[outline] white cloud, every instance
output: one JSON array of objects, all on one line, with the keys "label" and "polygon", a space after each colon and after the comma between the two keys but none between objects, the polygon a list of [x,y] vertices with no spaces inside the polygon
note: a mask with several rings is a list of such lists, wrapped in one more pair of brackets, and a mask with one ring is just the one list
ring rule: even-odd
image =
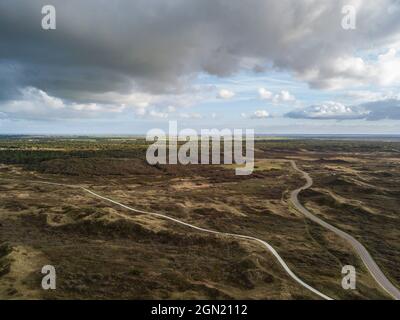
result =
[{"label": "white cloud", "polygon": [[261,100],[267,100],[271,101],[275,104],[279,104],[287,102],[295,102],[296,100],[295,96],[288,91],[286,90],[282,90],[278,93],[274,94],[274,93],[264,88],[259,88],[258,92]]},{"label": "white cloud", "polygon": [[274,95],[273,100],[274,103],[279,104],[277,103],[291,102],[296,100],[295,96],[290,93],[289,91],[283,90],[276,94]]},{"label": "white cloud", "polygon": [[250,118],[255,119],[265,119],[270,117],[270,114],[265,110],[256,110],[250,117]]},{"label": "white cloud", "polygon": [[357,107],[352,107],[346,106],[338,102],[329,101],[323,104],[311,106],[303,109],[295,110],[285,115],[291,118],[317,119],[343,119],[341,120],[350,119],[361,119],[366,117],[369,112],[363,108]]},{"label": "white cloud", "polygon": [[[131,112],[139,117],[160,118],[167,118],[170,113],[174,113],[180,108],[186,108],[212,97],[212,93],[209,93],[201,89],[193,90],[180,94],[165,94],[155,95],[143,92],[133,92],[126,94],[122,94],[114,92],[87,94],[84,100],[93,101],[86,103],[70,102],[50,95],[42,90],[32,87],[28,87],[20,89],[16,98],[11,100],[7,100],[0,103],[0,112],[3,113],[5,118],[16,119],[28,119],[43,120],[93,118],[106,119],[110,117],[125,112],[129,117]],[[113,104],[108,102],[113,100]]]},{"label": "white cloud", "polygon": [[4,114],[6,118],[15,119],[34,119],[38,120],[61,119],[97,118],[98,117],[109,117],[113,114],[120,113],[125,110],[125,105],[109,105],[94,103],[89,103],[85,104],[72,102],[73,103],[68,103],[58,98],[49,95],[45,92],[39,89],[31,87],[28,87],[21,90],[18,99],[6,101],[6,102],[0,105],[0,111]]},{"label": "white cloud", "polygon": [[373,73],[378,79],[378,84],[385,86],[389,85],[398,84],[400,81],[400,58],[398,52],[395,48],[390,48],[386,53],[379,56],[377,64],[373,65]]},{"label": "white cloud", "polygon": [[112,101],[113,104],[125,105],[134,108],[143,109],[155,107],[165,109],[169,112],[175,112],[177,108],[189,107],[206,100],[210,98],[209,88],[206,86],[200,86],[198,87],[189,87],[185,92],[172,94],[152,94],[147,92],[137,91],[131,91],[127,93],[110,92],[106,92],[87,94],[83,97],[87,100],[92,101],[97,101],[101,103],[106,103]]},{"label": "white cloud", "polygon": [[273,93],[264,88],[259,88],[258,92],[259,94],[260,99],[265,100],[271,100],[273,97]]},{"label": "white cloud", "polygon": [[383,53],[379,54],[374,58],[367,59],[359,57],[347,55],[330,59],[324,67],[311,69],[298,75],[300,78],[308,82],[313,87],[323,89],[339,89],[351,87],[357,87],[365,85],[369,85],[388,86],[400,84],[400,59],[397,48],[391,47],[386,47]]},{"label": "white cloud", "polygon": [[349,120],[362,119],[371,121],[375,121],[387,119],[396,120],[400,120],[400,99],[388,99],[386,100],[380,100],[361,104],[354,106],[346,106],[337,102],[328,102],[324,104],[311,106],[303,109],[295,110],[286,114],[285,116],[290,118],[324,120]]},{"label": "white cloud", "polygon": [[227,89],[222,89],[218,91],[217,97],[220,99],[230,99],[234,97],[235,95],[236,94],[232,91]]}]

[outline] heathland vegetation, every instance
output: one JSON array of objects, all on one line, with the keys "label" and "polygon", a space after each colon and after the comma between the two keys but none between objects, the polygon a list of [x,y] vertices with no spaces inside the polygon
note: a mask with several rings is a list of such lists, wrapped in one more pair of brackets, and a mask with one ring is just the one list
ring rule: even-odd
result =
[{"label": "heathland vegetation", "polygon": [[[38,183],[34,181],[49,181],[82,186],[137,209],[162,213],[204,228],[255,236],[271,243],[299,277],[320,291],[338,299],[388,298],[387,294],[377,285],[349,245],[330,232],[306,219],[291,206],[288,200],[290,192],[304,183],[300,175],[279,159],[292,159],[313,177],[316,185],[299,196],[310,211],[351,234],[364,244],[393,283],[400,284],[399,264],[400,194],[400,145],[395,142],[340,141],[293,139],[256,140],[255,170],[251,176],[236,176],[232,165],[149,165],[144,158],[148,144],[141,138],[103,138],[81,137],[72,138],[4,137],[0,141],[0,297],[5,298],[211,298],[297,299],[317,297],[287,276],[273,256],[255,243],[198,232],[162,219],[140,213],[124,212],[122,208],[92,197],[79,189]],[[57,272],[57,291],[43,291],[40,286],[41,267],[46,264],[55,265]],[[341,286],[341,267],[350,264],[357,269],[357,289],[346,291]],[[121,211],[130,218],[121,217]]]}]

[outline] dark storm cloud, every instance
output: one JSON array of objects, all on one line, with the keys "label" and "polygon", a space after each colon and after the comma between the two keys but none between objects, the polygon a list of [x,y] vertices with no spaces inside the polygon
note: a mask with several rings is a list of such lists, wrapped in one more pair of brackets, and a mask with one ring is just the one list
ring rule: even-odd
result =
[{"label": "dark storm cloud", "polygon": [[[219,76],[227,76],[241,69],[245,62],[252,61],[251,70],[262,70],[266,64],[304,76],[311,70],[317,70],[317,76],[307,81],[316,87],[327,86],[330,79],[339,75],[359,78],[352,71],[332,68],[330,62],[338,56],[352,54],[355,49],[368,48],[372,40],[376,45],[385,43],[398,35],[400,21],[395,1],[363,1],[358,16],[357,32],[344,31],[340,24],[342,18],[341,7],[350,1],[244,0],[117,0],[113,1],[105,0],[1,0],[0,5],[0,70],[9,70],[0,74],[0,99],[6,99],[16,94],[15,87],[35,87],[51,95],[72,101],[85,102],[91,93],[115,91],[121,93],[127,93],[137,88],[155,93],[184,91],[187,82],[198,72],[205,72]],[[57,13],[57,30],[45,31],[41,29],[41,7],[48,4],[54,5]],[[390,5],[393,9],[390,14],[386,11]]]}]

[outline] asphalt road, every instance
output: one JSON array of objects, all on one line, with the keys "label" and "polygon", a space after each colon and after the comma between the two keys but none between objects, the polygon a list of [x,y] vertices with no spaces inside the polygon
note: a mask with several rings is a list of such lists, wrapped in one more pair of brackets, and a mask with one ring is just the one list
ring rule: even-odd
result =
[{"label": "asphalt road", "polygon": [[313,185],[313,181],[308,173],[298,168],[294,160],[290,160],[292,167],[297,171],[302,174],[306,181],[306,184],[302,187],[291,192],[290,201],[296,208],[299,211],[311,220],[328,229],[347,241],[349,242],[360,257],[372,276],[383,289],[396,300],[400,300],[400,290],[392,284],[387,278],[373,259],[365,247],[353,237],[345,232],[315,216],[302,205],[298,199],[298,194],[302,191],[309,188]]}]

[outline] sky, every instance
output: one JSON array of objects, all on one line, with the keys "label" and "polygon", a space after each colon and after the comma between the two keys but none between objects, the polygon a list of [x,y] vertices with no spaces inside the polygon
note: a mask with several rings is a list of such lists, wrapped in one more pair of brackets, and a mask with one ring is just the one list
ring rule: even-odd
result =
[{"label": "sky", "polygon": [[[400,134],[400,0],[246,0],[84,0],[29,0],[1,0],[0,5],[0,134],[144,134],[152,128],[167,128],[169,120],[177,120],[179,129],[226,128],[232,129],[249,128],[260,134]],[[50,3],[55,9],[55,29],[43,30],[42,21],[48,14],[41,9]]]}]

